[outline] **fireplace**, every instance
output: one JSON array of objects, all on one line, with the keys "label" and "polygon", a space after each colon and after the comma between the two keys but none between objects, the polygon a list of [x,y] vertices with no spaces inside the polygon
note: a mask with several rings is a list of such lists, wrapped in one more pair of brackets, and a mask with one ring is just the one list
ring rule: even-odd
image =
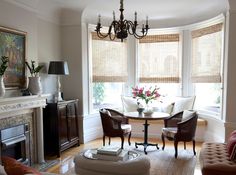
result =
[{"label": "fireplace", "polygon": [[43,116],[42,109],[46,104],[46,99],[47,95],[33,95],[31,96],[24,96],[4,98],[0,100],[0,154],[1,154],[16,158],[18,160],[29,165],[38,164],[44,163],[43,134]]},{"label": "fireplace", "polygon": [[1,151],[1,155],[4,156],[8,156],[13,158],[27,165],[31,165],[30,147],[29,134],[29,128],[28,124],[23,124],[15,126],[0,130],[0,141],[1,147],[0,145]]}]

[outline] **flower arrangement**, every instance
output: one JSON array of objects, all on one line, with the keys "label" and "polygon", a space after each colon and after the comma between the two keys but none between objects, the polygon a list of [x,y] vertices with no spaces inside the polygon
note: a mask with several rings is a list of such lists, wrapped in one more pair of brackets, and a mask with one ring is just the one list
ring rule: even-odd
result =
[{"label": "flower arrangement", "polygon": [[25,63],[29,70],[32,77],[36,77],[40,71],[44,66],[42,65],[40,65],[36,67],[35,65],[35,61],[32,61],[31,59],[31,65],[28,65],[30,64],[26,61]]},{"label": "flower arrangement", "polygon": [[158,98],[159,96],[160,98],[160,93],[159,95],[158,90],[159,88],[156,87],[152,88],[153,87],[145,88],[143,87],[139,88],[138,86],[132,88],[132,93],[134,98],[141,99],[145,101],[146,105],[152,100],[154,100]]}]

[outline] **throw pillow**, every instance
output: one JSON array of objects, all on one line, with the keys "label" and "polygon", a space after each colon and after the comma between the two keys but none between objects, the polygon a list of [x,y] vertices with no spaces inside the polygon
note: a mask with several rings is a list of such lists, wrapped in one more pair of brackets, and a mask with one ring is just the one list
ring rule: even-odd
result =
[{"label": "throw pillow", "polygon": [[175,102],[173,110],[171,114],[172,115],[174,115],[185,110],[192,110],[193,108],[194,103],[195,99],[195,96],[191,97],[184,97],[178,98]]},{"label": "throw pillow", "polygon": [[229,138],[227,144],[226,145],[227,151],[231,160],[235,160],[236,156],[235,158],[236,150],[236,145],[235,147],[236,143],[236,134],[232,134]]},{"label": "throw pillow", "polygon": [[25,165],[12,158],[4,156],[2,156],[2,162],[4,167],[7,174],[8,175],[20,175],[29,174],[40,175],[42,174],[35,169]]},{"label": "throw pillow", "polygon": [[123,111],[126,112],[132,112],[137,111],[138,106],[137,104],[137,100],[132,97],[121,96],[122,103],[123,107]]},{"label": "throw pillow", "polygon": [[182,117],[182,121],[183,120],[187,119],[196,113],[196,111],[190,110],[184,110]]},{"label": "throw pillow", "polygon": [[161,112],[164,112],[170,114],[172,113],[174,106],[175,103],[163,103],[161,106]]},{"label": "throw pillow", "polygon": [[102,109],[101,112],[110,116],[111,118],[111,114],[110,111],[106,110],[107,109]]},{"label": "throw pillow", "polygon": [[0,167],[0,175],[7,175],[3,166],[1,164]]}]

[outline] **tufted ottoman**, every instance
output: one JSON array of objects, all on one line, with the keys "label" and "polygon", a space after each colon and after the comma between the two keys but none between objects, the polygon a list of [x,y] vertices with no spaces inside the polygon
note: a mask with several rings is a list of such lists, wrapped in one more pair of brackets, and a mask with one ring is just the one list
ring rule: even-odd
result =
[{"label": "tufted ottoman", "polygon": [[236,163],[230,160],[229,157],[228,152],[227,154],[226,144],[222,143],[204,143],[200,152],[199,161],[200,159],[200,164],[202,172],[202,175],[236,175]]},{"label": "tufted ottoman", "polygon": [[150,174],[149,169],[150,171],[150,159],[143,155],[141,155],[134,159],[125,161],[115,161],[95,160],[89,159],[84,157],[82,153],[77,154],[74,159],[75,167],[75,172],[80,175],[148,175]]}]

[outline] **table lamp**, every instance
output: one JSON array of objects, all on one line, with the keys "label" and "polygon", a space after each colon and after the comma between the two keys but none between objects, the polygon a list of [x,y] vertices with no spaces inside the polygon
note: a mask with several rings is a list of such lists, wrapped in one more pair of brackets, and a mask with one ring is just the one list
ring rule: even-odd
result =
[{"label": "table lamp", "polygon": [[60,75],[69,75],[69,71],[67,62],[65,61],[50,61],[48,72],[48,74],[52,74],[57,75],[57,94],[55,95],[55,99],[53,100],[58,101],[63,101],[61,94],[61,90]]}]

